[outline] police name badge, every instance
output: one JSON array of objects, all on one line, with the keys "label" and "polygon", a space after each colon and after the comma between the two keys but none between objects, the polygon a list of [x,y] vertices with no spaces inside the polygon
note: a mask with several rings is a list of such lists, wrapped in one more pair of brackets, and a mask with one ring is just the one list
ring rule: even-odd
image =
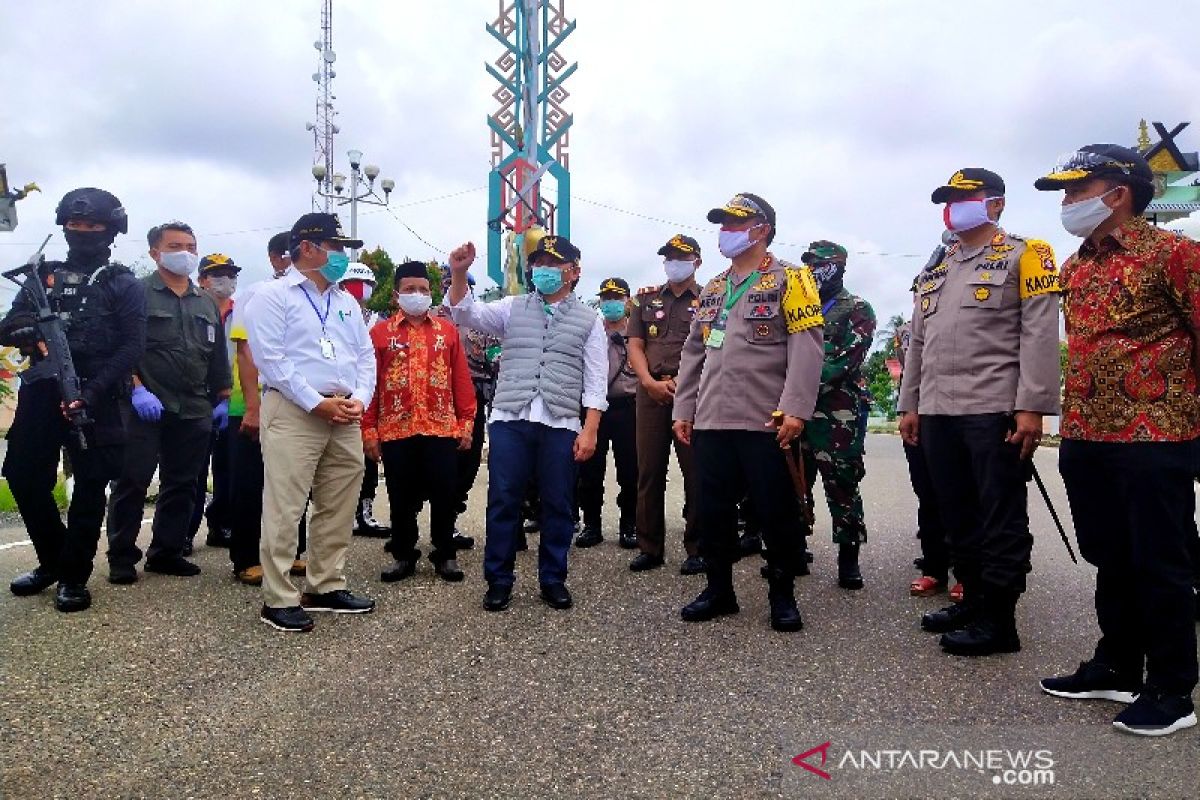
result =
[{"label": "police name badge", "polygon": [[319,339],[320,352],[323,358],[328,359],[335,359],[335,350],[333,341],[327,337],[323,337]]},{"label": "police name badge", "polygon": [[216,339],[216,331],[215,326],[211,325],[207,325],[207,339],[209,343],[215,343]]}]

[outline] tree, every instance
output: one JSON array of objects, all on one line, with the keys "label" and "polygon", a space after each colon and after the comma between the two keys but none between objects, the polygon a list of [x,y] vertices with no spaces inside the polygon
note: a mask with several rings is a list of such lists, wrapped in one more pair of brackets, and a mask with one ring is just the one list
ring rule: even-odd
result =
[{"label": "tree", "polygon": [[376,281],[376,286],[371,296],[365,304],[368,309],[384,315],[389,314],[392,309],[392,300],[395,266],[387,252],[378,245],[374,250],[362,253],[359,258],[360,262],[367,265],[375,273]]},{"label": "tree", "polygon": [[864,367],[864,374],[873,405],[877,413],[889,419],[895,418],[896,385],[887,366],[888,361],[899,357],[896,338],[896,330],[906,323],[902,315],[893,315],[877,335],[877,342],[879,348],[870,354]]}]

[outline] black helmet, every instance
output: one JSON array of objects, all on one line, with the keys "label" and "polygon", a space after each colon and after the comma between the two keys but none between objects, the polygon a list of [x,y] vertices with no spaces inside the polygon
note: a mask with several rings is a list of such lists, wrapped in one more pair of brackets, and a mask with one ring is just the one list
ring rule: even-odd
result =
[{"label": "black helmet", "polygon": [[118,233],[125,234],[128,230],[128,220],[125,210],[118,198],[106,191],[94,188],[80,188],[68,192],[59,203],[56,210],[56,224],[61,226],[71,219],[81,220],[103,224],[114,234]]}]

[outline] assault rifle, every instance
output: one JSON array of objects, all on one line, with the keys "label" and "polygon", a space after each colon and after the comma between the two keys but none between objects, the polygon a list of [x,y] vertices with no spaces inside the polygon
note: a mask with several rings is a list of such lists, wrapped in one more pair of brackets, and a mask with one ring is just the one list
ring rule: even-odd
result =
[{"label": "assault rifle", "polygon": [[84,429],[92,423],[85,406],[73,407],[74,403],[82,399],[81,383],[77,375],[61,318],[51,309],[39,269],[45,261],[43,250],[52,236],[48,235],[36,252],[20,267],[3,272],[3,276],[17,284],[33,304],[39,341],[45,344],[46,351],[44,361],[38,366],[47,365],[59,387],[63,410],[81,449],[88,449]]}]

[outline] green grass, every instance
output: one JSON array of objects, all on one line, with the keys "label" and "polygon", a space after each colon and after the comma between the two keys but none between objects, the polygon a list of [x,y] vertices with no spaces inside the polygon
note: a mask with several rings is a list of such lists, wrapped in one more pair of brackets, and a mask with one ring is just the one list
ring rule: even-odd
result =
[{"label": "green grass", "polygon": [[[17,511],[16,504],[8,485],[7,480],[0,479],[0,512],[13,512]],[[67,508],[67,499],[65,485],[61,478],[56,484],[53,493],[57,505],[60,510]]]}]

